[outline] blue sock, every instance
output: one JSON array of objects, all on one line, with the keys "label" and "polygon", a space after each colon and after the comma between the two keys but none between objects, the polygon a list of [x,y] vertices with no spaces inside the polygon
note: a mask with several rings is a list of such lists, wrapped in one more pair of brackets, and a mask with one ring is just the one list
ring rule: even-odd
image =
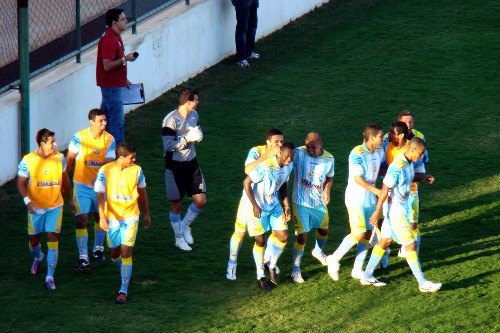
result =
[{"label": "blue sock", "polygon": [[264,247],[259,247],[255,242],[253,249],[253,255],[256,266],[257,272],[257,279],[259,279],[263,277],[265,277],[264,269],[263,260]]},{"label": "blue sock", "polygon": [[57,265],[58,257],[58,242],[47,242],[48,249],[47,256],[47,266],[48,268],[47,277],[53,277],[54,275],[55,269]]},{"label": "blue sock", "polygon": [[182,223],[188,225],[188,226],[192,224],[192,223],[196,218],[202,210],[202,209],[197,208],[194,203],[191,203],[183,219],[182,218]]},{"label": "blue sock", "polygon": [[373,274],[378,264],[385,252],[385,250],[378,245],[375,245],[372,252],[371,256],[364,272],[364,278],[366,279],[373,278]]},{"label": "blue sock", "polygon": [[298,243],[296,241],[292,250],[293,260],[293,266],[292,273],[300,272],[300,266],[304,251],[305,245],[306,244],[301,245]]},{"label": "blue sock", "polygon": [[316,238],[316,242],[314,250],[317,253],[322,253],[323,250],[322,250],[326,243],[328,236],[327,234],[326,236],[320,235],[316,230],[316,235],[315,233]]},{"label": "blue sock", "polygon": [[270,259],[269,268],[275,268],[277,263],[277,261],[282,253],[286,244],[279,241],[279,239],[273,234],[271,234],[268,241],[266,251],[269,250]]},{"label": "blue sock", "polygon": [[119,292],[122,293],[122,292],[126,294],[128,293],[128,288],[132,272],[132,257],[128,257],[130,258],[124,258],[122,259],[121,272],[121,278],[122,282],[121,287]]},{"label": "blue sock", "polygon": [[96,251],[96,249],[99,245],[99,247],[103,247],[104,240],[106,236],[106,231],[105,231],[101,228],[100,227],[99,223],[95,223],[94,229],[95,237],[93,251]]},{"label": "blue sock", "polygon": [[116,266],[121,267],[122,265],[122,258],[120,255],[119,257],[115,259],[116,258],[111,258],[113,262]]},{"label": "blue sock", "polygon": [[406,252],[406,258],[407,262],[411,269],[413,274],[417,280],[418,284],[421,285],[426,282],[426,280],[422,271],[418,257],[418,255],[416,251],[412,251],[408,250]]},{"label": "blue sock", "polygon": [[170,213],[170,219],[171,225],[174,231],[175,237],[180,238],[178,237],[182,237],[181,223],[181,219],[180,214],[176,214]]},{"label": "blue sock", "polygon": [[30,251],[33,255],[36,260],[40,261],[42,258],[41,244],[38,244],[37,247],[33,248],[29,244],[29,249]]},{"label": "blue sock", "polygon": [[343,240],[337,249],[333,254],[334,258],[338,261],[353,247],[357,242],[352,234],[348,234],[350,235],[345,236]]},{"label": "blue sock", "polygon": [[88,232],[86,228],[84,229],[76,229],[76,241],[79,253],[80,258],[84,258],[88,261]]},{"label": "blue sock", "polygon": [[357,243],[356,250],[356,256],[354,266],[355,269],[361,270],[363,265],[364,264],[367,253],[367,249],[369,240],[363,239]]}]

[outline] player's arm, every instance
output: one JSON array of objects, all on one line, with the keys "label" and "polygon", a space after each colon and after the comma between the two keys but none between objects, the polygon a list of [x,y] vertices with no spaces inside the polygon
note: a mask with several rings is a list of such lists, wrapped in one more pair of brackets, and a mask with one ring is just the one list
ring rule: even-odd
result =
[{"label": "player's arm", "polygon": [[257,203],[253,192],[251,187],[252,181],[250,177],[251,176],[246,176],[246,177],[243,182],[243,186],[246,193],[253,207],[254,216],[258,218],[260,218],[261,214],[261,209]]},{"label": "player's arm", "polygon": [[109,231],[109,227],[107,219],[105,215],[105,211],[104,209],[105,203],[105,199],[104,194],[106,193],[101,192],[97,192],[96,195],[97,203],[99,214],[99,226],[105,231]]},{"label": "player's arm", "polygon": [[388,196],[389,191],[389,187],[385,184],[383,184],[378,197],[376,209],[375,211],[370,218],[369,223],[374,227],[378,227],[379,218],[380,218],[382,211],[383,204],[387,198]]},{"label": "player's arm", "polygon": [[376,187],[367,182],[362,176],[354,176],[354,179],[357,184],[361,186],[365,189],[375,194],[375,195],[380,197],[380,192],[381,190],[376,188]]},{"label": "player's arm", "polygon": [[62,174],[62,194],[68,199],[68,203],[70,207],[71,212],[76,213],[77,210],[74,202],[71,189],[71,185],[69,177],[66,171],[65,170]]},{"label": "player's arm", "polygon": [[162,130],[162,137],[164,149],[165,152],[169,152],[178,151],[184,149],[189,142],[185,136],[177,136],[175,128],[164,123]]},{"label": "player's arm", "polygon": [[268,148],[270,147],[268,147],[265,154],[260,156],[259,157],[259,158],[250,163],[246,164],[244,170],[246,175],[248,175],[251,171],[257,167],[257,165],[267,160],[268,159],[273,157],[277,155],[280,151],[280,147]]},{"label": "player's arm", "polygon": [[330,200],[330,193],[333,183],[333,178],[331,177],[326,177],[322,194],[322,202],[324,206],[327,206],[329,204]]},{"label": "player's arm", "polygon": [[76,159],[78,152],[73,152],[69,150],[68,151],[66,158],[66,170],[69,174],[73,169],[74,163]]},{"label": "player's arm", "polygon": [[144,215],[144,226],[143,224],[144,229],[148,229],[151,225],[151,221],[149,213],[149,209],[147,192],[145,188],[137,188],[137,189],[139,196],[139,201],[142,207],[142,208]]},{"label": "player's arm", "polygon": [[[27,192],[28,180],[29,179],[21,176],[18,176],[17,181],[17,188],[19,193],[23,199],[28,197]],[[29,201],[26,205],[28,210],[30,214],[36,214],[35,207],[33,202]]]},{"label": "player's arm", "polygon": [[285,221],[290,221],[292,216],[291,217],[291,213],[290,202],[288,196],[288,182],[284,182],[286,183],[283,183],[279,190],[279,193],[284,205]]},{"label": "player's arm", "polygon": [[430,184],[432,184],[434,181],[435,180],[433,176],[428,174],[419,173],[415,173],[413,181],[416,182],[422,182]]}]

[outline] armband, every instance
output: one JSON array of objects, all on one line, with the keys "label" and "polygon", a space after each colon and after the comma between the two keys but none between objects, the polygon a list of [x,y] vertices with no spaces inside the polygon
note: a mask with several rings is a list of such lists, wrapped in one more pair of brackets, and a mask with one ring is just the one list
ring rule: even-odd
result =
[{"label": "armband", "polygon": [[28,198],[30,197],[28,197],[27,196],[23,198],[23,200],[25,204],[26,205],[27,205],[32,201]]}]

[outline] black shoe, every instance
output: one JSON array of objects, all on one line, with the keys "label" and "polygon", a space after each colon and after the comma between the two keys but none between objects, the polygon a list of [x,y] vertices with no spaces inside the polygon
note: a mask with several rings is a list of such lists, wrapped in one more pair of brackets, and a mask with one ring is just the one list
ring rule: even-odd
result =
[{"label": "black shoe", "polygon": [[89,260],[83,259],[79,259],[75,266],[75,271],[87,271],[90,269],[90,265],[88,261]]},{"label": "black shoe", "polygon": [[125,293],[121,292],[120,292],[114,302],[116,303],[114,304],[124,304],[127,300],[127,295]]},{"label": "black shoe", "polygon": [[271,269],[269,268],[268,263],[264,265],[264,267],[266,271],[269,274],[271,282],[276,285],[280,283],[280,281],[278,273],[277,273],[275,268]]},{"label": "black shoe", "polygon": [[95,260],[101,262],[105,261],[105,257],[104,256],[103,251],[100,251],[98,250],[93,252],[93,256]]},{"label": "black shoe", "polygon": [[258,280],[257,279],[258,286],[263,292],[267,292],[266,293],[271,291],[271,288],[264,277],[263,277]]}]

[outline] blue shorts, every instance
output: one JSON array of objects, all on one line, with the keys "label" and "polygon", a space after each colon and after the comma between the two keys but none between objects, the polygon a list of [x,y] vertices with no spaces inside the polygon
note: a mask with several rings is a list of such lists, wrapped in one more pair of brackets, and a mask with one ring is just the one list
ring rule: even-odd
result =
[{"label": "blue shorts", "polygon": [[122,245],[133,247],[135,243],[138,227],[139,216],[124,220],[116,220],[108,219],[109,229],[107,233],[107,242],[109,248],[116,248]]},{"label": "blue shorts", "polygon": [[28,225],[27,230],[29,235],[35,235],[43,232],[47,232],[60,233],[62,224],[63,210],[63,205],[55,208],[47,209],[36,209],[37,214],[32,214],[28,213]]},{"label": "blue shorts", "polygon": [[348,206],[347,208],[349,216],[349,222],[352,234],[356,234],[365,233],[366,231],[373,230],[373,226],[370,225],[369,220],[371,216],[376,210],[376,205],[372,205],[368,207]]},{"label": "blue shorts", "polygon": [[310,232],[314,228],[324,229],[328,229],[329,217],[328,210],[326,206],[319,206],[314,208],[293,204],[293,219],[296,235]]},{"label": "blue shorts", "polygon": [[73,191],[73,196],[74,200],[77,210],[75,214],[76,215],[86,214],[91,213],[98,213],[97,201],[96,197],[96,193],[93,188],[80,184],[75,183]]},{"label": "blue shorts", "polygon": [[241,205],[242,213],[245,217],[249,235],[253,237],[256,236],[261,235],[270,230],[288,230],[288,226],[284,216],[283,211],[280,205],[277,205],[272,211],[268,212],[261,211],[261,217],[257,219],[254,215],[252,205]]}]

